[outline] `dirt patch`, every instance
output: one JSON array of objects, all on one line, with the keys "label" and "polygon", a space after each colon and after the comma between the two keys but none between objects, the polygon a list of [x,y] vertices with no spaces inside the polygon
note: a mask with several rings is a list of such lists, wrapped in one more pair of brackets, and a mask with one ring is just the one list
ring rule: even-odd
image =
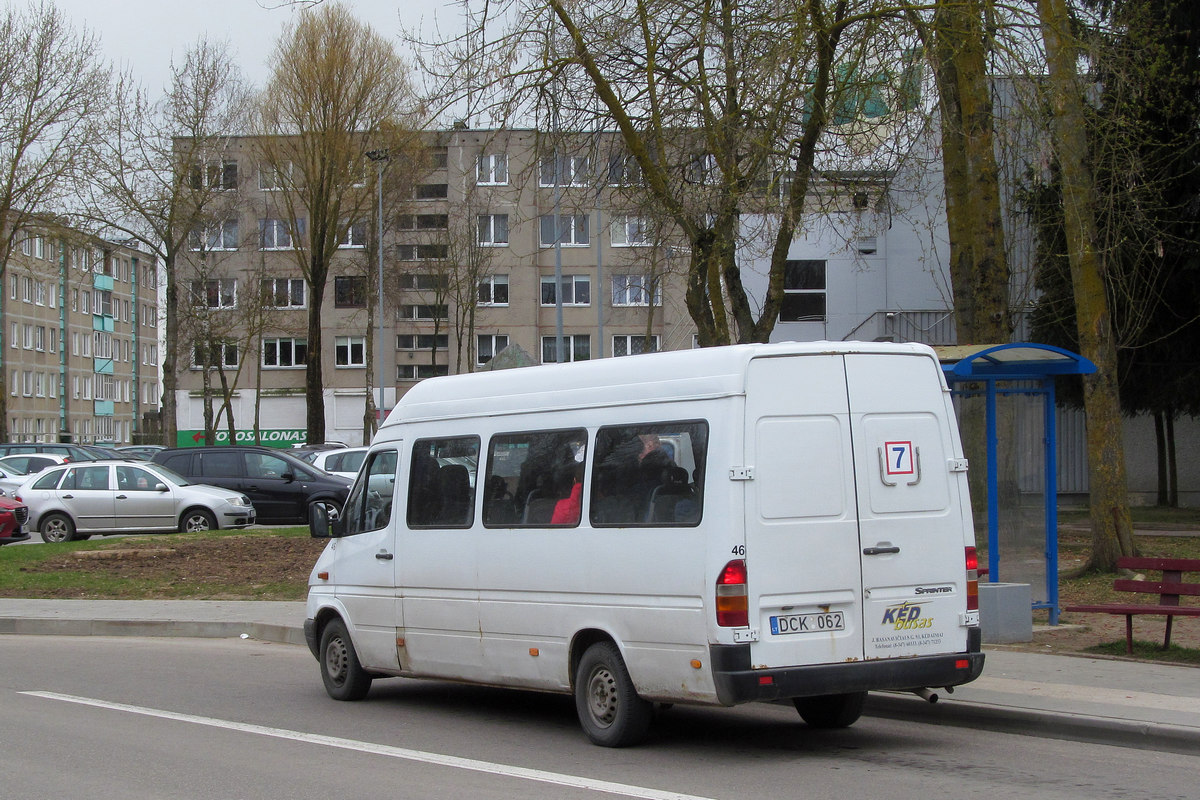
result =
[{"label": "dirt patch", "polygon": [[[103,549],[63,553],[24,568],[28,573],[93,573],[112,582],[102,596],[115,599],[188,597],[194,599],[303,599],[310,571],[325,543],[311,538],[256,534],[243,536],[227,536],[215,539],[185,539],[181,537],[166,537],[160,542],[152,538],[140,537],[115,541]],[[48,587],[35,592],[21,590],[14,593],[0,588],[0,595],[53,598],[100,597],[99,593]]]}]

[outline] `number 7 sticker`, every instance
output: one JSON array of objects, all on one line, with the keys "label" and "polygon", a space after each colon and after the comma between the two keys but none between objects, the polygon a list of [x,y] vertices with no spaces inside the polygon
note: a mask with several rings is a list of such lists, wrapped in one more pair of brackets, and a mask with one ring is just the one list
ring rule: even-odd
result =
[{"label": "number 7 sticker", "polygon": [[883,446],[878,448],[881,474],[880,479],[887,486],[895,486],[899,482],[895,480],[888,480],[889,476],[914,476],[913,480],[905,482],[910,486],[914,486],[921,481],[920,466],[920,450],[910,441],[886,441]]}]

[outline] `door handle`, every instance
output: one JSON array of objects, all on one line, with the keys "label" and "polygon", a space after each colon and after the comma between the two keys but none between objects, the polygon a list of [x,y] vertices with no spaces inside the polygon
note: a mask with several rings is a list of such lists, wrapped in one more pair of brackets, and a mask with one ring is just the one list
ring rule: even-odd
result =
[{"label": "door handle", "polygon": [[375,559],[384,560],[393,560],[394,557],[393,554],[386,552],[380,552],[375,555]]},{"label": "door handle", "polygon": [[64,494],[62,499],[74,499],[74,496],[71,494]]},{"label": "door handle", "polygon": [[127,495],[123,494],[118,494],[120,495],[115,496],[115,499],[128,499]]},{"label": "door handle", "polygon": [[875,546],[862,549],[863,555],[870,555],[893,554],[900,552],[900,546]]}]

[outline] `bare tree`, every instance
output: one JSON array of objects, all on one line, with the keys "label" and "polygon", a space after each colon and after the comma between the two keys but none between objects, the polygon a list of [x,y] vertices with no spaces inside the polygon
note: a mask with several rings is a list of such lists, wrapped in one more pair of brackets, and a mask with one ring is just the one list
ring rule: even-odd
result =
[{"label": "bare tree", "polygon": [[286,29],[272,58],[273,75],[261,102],[259,145],[261,162],[276,175],[281,189],[279,201],[298,265],[310,289],[306,385],[308,441],[317,443],[325,439],[324,382],[322,372],[322,308],[331,262],[351,223],[368,218],[373,195],[368,187],[366,151],[374,149],[403,149],[398,143],[407,137],[399,122],[413,97],[406,68],[390,44],[338,3],[302,10],[295,24]]},{"label": "bare tree", "polygon": [[[74,31],[61,13],[47,2],[19,10],[9,5],[0,17],[0,281],[4,281],[8,259],[23,227],[38,214],[62,211],[62,202],[83,172],[83,154],[96,137],[95,115],[104,98],[110,70],[96,59],[97,44],[91,33]],[[7,392],[0,392],[0,441],[8,438]],[[0,384],[7,385],[6,370],[0,359]],[[0,335],[7,328],[0,309]]]},{"label": "bare tree", "polygon": [[[895,133],[897,116],[889,112],[864,113],[866,104],[894,109],[898,77],[892,68],[907,36],[898,8],[888,3],[810,0],[775,1],[695,0],[685,3],[609,0],[593,4],[515,0],[488,4],[483,12],[469,15],[469,31],[441,52],[452,56],[452,66],[430,62],[429,68],[446,78],[450,95],[466,97],[498,118],[525,111],[512,103],[534,103],[543,127],[573,131],[615,130],[630,162],[639,171],[642,189],[683,237],[687,253],[686,303],[703,345],[768,340],[784,301],[785,261],[820,174],[846,158],[845,142],[858,135],[878,144]],[[760,236],[771,242],[767,289],[760,303],[751,297],[743,282],[737,255],[748,215],[762,214]],[[477,81],[481,75],[491,76],[487,87],[456,85],[452,77]],[[491,34],[510,19],[502,34]]]},{"label": "bare tree", "polygon": [[135,238],[157,257],[165,273],[162,429],[164,444],[175,445],[178,428],[176,398],[181,353],[177,312],[187,297],[180,292],[178,269],[180,255],[187,252],[190,236],[239,235],[221,228],[232,209],[230,194],[237,186],[236,165],[222,160],[230,137],[246,132],[251,97],[227,46],[200,39],[186,54],[181,64],[172,64],[170,82],[162,97],[156,99],[128,75],[120,77],[102,118],[103,135],[93,144],[90,161],[93,177],[85,214],[91,221]]}]

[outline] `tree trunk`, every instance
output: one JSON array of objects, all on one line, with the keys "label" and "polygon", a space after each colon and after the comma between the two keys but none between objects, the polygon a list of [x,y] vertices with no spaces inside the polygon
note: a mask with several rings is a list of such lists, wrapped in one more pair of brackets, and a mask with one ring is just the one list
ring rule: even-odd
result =
[{"label": "tree trunk", "polygon": [[1083,378],[1084,406],[1086,411],[1092,534],[1092,552],[1084,570],[1114,572],[1119,555],[1133,555],[1132,528],[1128,504],[1121,411],[1119,401],[1116,348],[1105,289],[1102,258],[1097,248],[1095,185],[1086,159],[1088,151],[1082,91],[1076,76],[1076,47],[1071,38],[1067,0],[1039,0],[1038,9],[1047,58],[1055,149],[1061,169],[1065,231],[1076,312],[1077,332],[1081,354],[1096,364],[1097,372]]},{"label": "tree trunk", "polygon": [[311,444],[323,443],[326,439],[323,389],[322,352],[322,310],[328,270],[327,266],[314,255],[311,271],[310,291],[311,297],[308,318],[306,365],[306,424],[307,442]]},{"label": "tree trunk", "polygon": [[164,344],[162,363],[161,443],[169,447],[178,446],[178,421],[176,395],[178,385],[177,374],[177,352],[179,344],[178,327],[178,290],[174,254],[170,252],[164,262],[166,285],[165,289]]},{"label": "tree trunk", "polygon": [[1167,506],[1169,502],[1167,450],[1164,413],[1160,411],[1153,414],[1156,444],[1157,486],[1156,499],[1156,506]]}]

